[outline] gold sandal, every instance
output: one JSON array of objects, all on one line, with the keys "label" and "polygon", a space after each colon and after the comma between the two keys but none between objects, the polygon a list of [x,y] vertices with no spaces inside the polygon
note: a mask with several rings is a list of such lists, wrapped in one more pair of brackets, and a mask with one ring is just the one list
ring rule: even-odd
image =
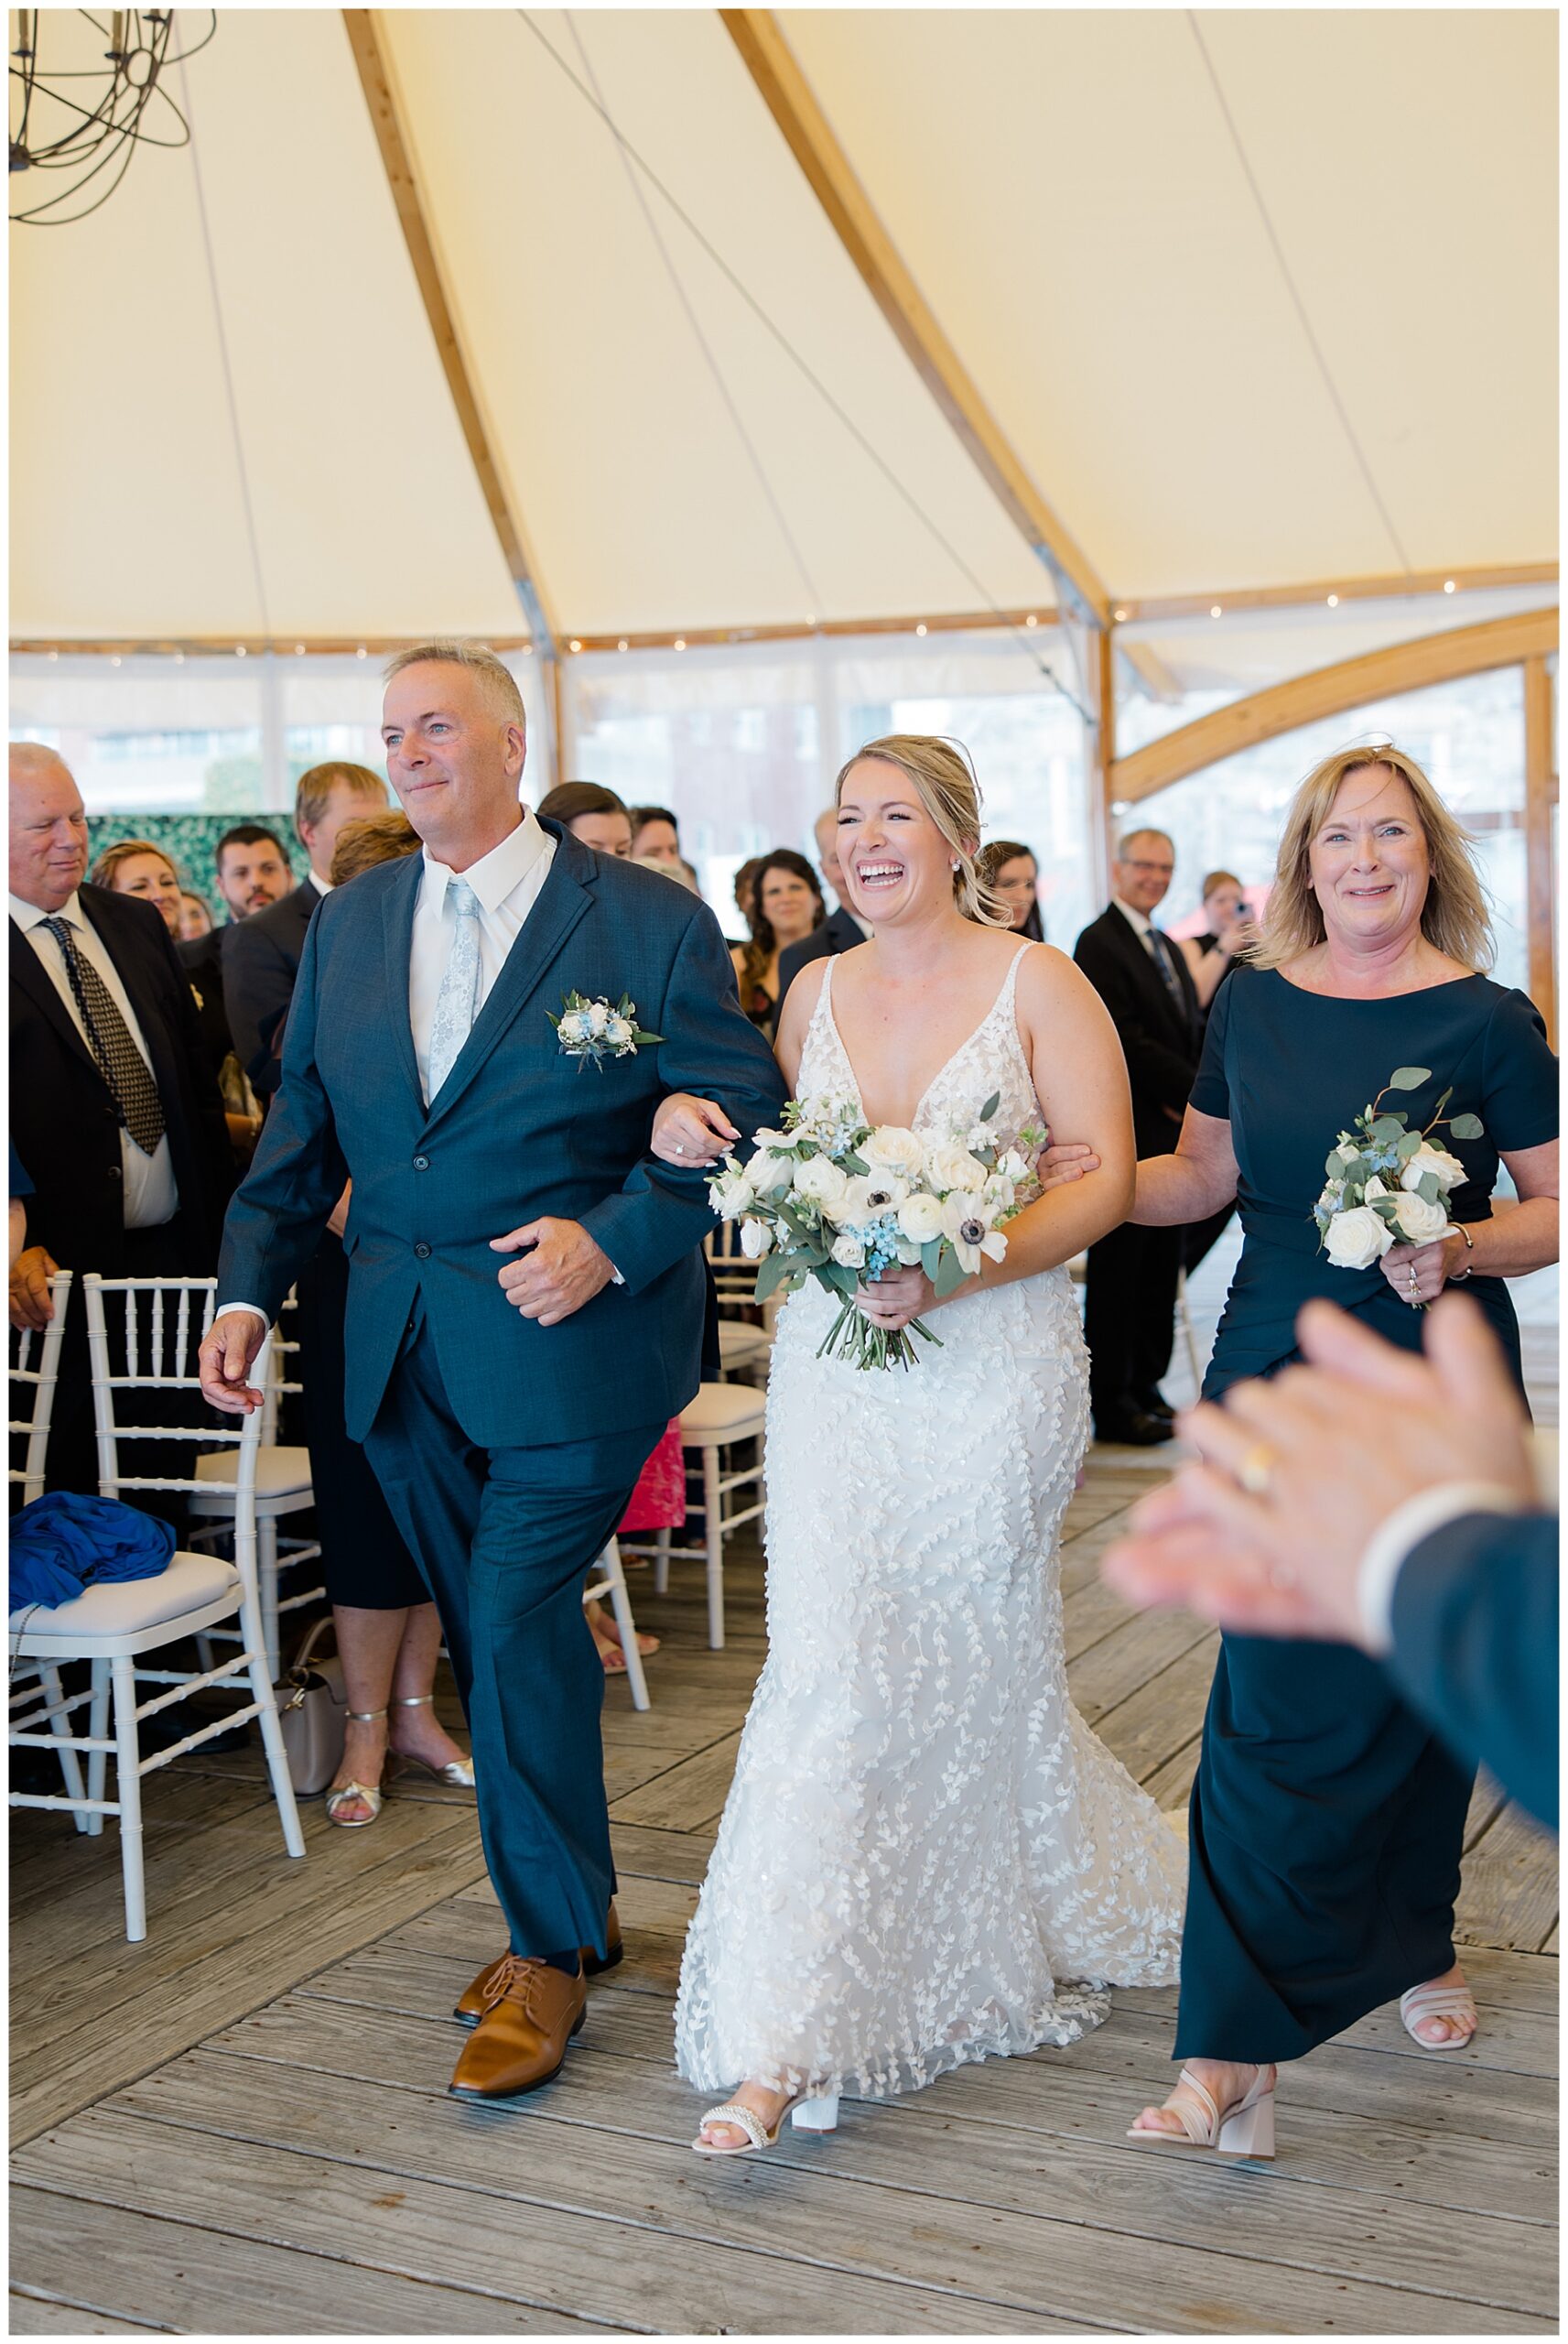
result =
[{"label": "gold sandal", "polygon": [[[384,1796],[379,1785],[373,1786],[351,1780],[327,1791],[325,1802],[326,1814],[330,1822],[345,1829],[366,1828],[376,1820],[382,1810]],[[346,1712],[348,1720],[358,1722],[374,1722],[385,1720],[388,1712],[384,1707],[373,1712]],[[347,1816],[341,1811],[343,1807],[355,1800],[362,1801],[371,1810],[366,1816]]]},{"label": "gold sandal", "polygon": [[[437,1780],[450,1785],[470,1789],[476,1787],[472,1758],[462,1758],[438,1765],[406,1753],[390,1753],[400,1766],[416,1766]],[[434,1706],[434,1694],[428,1693],[418,1697],[395,1697],[390,1706],[404,1707]]]}]

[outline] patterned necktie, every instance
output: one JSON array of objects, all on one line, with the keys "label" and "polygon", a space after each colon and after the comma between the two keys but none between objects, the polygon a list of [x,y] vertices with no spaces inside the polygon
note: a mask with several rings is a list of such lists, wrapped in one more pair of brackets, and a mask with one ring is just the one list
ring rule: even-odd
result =
[{"label": "patterned necktie", "polygon": [[433,1103],[449,1076],[472,1028],[477,1012],[480,971],[480,904],[471,888],[461,878],[449,880],[446,897],[455,915],[455,932],[437,1002],[430,1037],[428,1072],[428,1102]]},{"label": "patterned necktie", "polygon": [[59,946],[92,1055],[118,1108],[120,1119],[144,1155],[154,1155],[165,1133],[165,1120],[156,1081],[108,988],[94,964],[79,950],[70,922],[56,915],[38,923],[50,933]]},{"label": "patterned necktie", "polygon": [[1172,960],[1169,940],[1152,925],[1145,932],[1147,946],[1184,1026],[1189,1024],[1189,1009],[1186,996]]}]

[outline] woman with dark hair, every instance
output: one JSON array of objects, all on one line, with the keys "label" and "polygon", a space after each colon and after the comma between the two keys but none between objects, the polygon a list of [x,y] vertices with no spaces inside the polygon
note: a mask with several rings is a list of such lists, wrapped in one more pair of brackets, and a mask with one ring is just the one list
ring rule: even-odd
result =
[{"label": "woman with dark hair", "polygon": [[1044,941],[1044,932],[1038,904],[1038,864],[1033,850],[1014,840],[997,840],[982,847],[976,858],[976,869],[982,882],[992,889],[1010,911],[1011,932],[1034,941]]},{"label": "woman with dark hair", "polygon": [[744,1014],[759,1028],[771,1029],[779,1001],[778,968],[781,950],[806,938],[826,918],[826,906],[815,871],[805,856],[792,849],[774,849],[758,862],[752,883],[752,905],[750,912],[751,939],[731,950]]},{"label": "woman with dark hair", "polygon": [[585,845],[611,856],[624,858],[632,855],[633,824],[627,808],[615,793],[599,785],[582,781],[565,782],[547,792],[536,809],[541,818],[557,820]]}]

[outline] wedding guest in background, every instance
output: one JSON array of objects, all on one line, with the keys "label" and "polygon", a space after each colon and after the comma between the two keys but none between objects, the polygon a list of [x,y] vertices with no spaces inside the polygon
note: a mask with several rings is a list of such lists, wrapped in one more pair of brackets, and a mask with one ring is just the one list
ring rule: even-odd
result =
[{"label": "wedding guest in background", "polygon": [[631,858],[637,866],[672,880],[692,893],[700,895],[700,887],[696,873],[682,860],[672,861],[635,854]]},{"label": "wedding guest in background", "polygon": [[[1180,1421],[1202,1457],[1133,1510],[1130,1533],[1108,1550],[1101,1567],[1108,1582],[1138,1605],[1184,1605],[1238,1634],[1336,1641],[1372,1655],[1466,1766],[1486,1763],[1508,1792],[1552,1829],[1557,1829],[1560,1687],[1558,1520],[1543,1507],[1529,1444],[1529,1421],[1501,1349],[1481,1313],[1462,1297],[1444,1295],[1426,1315],[1424,1358],[1393,1348],[1324,1301],[1305,1305],[1296,1329],[1305,1367],[1232,1386],[1220,1408],[1206,1403]],[[1238,1478],[1253,1459],[1249,1488]]]},{"label": "wedding guest in background", "polygon": [[[1174,942],[1153,925],[1152,915],[1169,890],[1174,865],[1174,848],[1164,832],[1144,828],[1124,836],[1112,866],[1112,903],[1078,938],[1074,957],[1105,1002],[1120,1037],[1131,1089],[1137,1151],[1141,1159],[1165,1153],[1175,1140],[1199,1058],[1198,1008],[1191,976]],[[1159,1386],[1170,1362],[1183,1242],[1180,1231],[1124,1224],[1089,1248],[1086,1288],[1086,1331],[1090,1351],[1090,1394],[1098,1439],[1151,1447],[1171,1439],[1172,1412]]]},{"label": "wedding guest in background", "polygon": [[754,884],[756,874],[761,864],[762,857],[752,857],[742,863],[736,872],[733,882],[733,895],[736,906],[750,930],[754,906]]},{"label": "wedding guest in background", "polygon": [[633,852],[633,819],[621,798],[606,787],[584,781],[570,781],[557,786],[546,794],[537,810],[540,817],[558,821],[582,843],[606,855],[629,859]]},{"label": "wedding guest in background", "polygon": [[771,1031],[781,996],[780,962],[783,950],[806,939],[824,919],[826,908],[816,874],[805,857],[792,849],[779,848],[760,858],[754,877],[751,939],[731,950],[742,1008],[753,1026]]},{"label": "wedding guest in background", "polygon": [[344,823],[336,839],[330,869],[330,886],[341,886],[362,872],[418,851],[419,836],[400,808],[381,813],[354,818]]},{"label": "wedding guest in background", "polygon": [[676,817],[666,808],[643,804],[629,808],[632,829],[632,852],[634,859],[676,867],[683,865]]},{"label": "wedding guest in background", "polygon": [[15,1145],[13,1141],[9,1144],[8,1249],[8,1267],[13,1271],[27,1243],[27,1199],[33,1194],[33,1186],[17,1154]]},{"label": "wedding guest in background", "polygon": [[837,899],[835,906],[806,937],[780,951],[778,986],[781,1007],[796,975],[813,960],[849,950],[869,939],[869,924],[863,924],[850,905],[838,849],[838,811],[831,806],[817,817],[814,830],[822,877]]},{"label": "wedding guest in background", "polygon": [[1230,971],[1236,958],[1257,936],[1256,925],[1247,908],[1242,883],[1232,874],[1219,869],[1209,873],[1202,883],[1202,905],[1206,923],[1204,934],[1178,940],[1191,974],[1203,1022],[1206,1027],[1208,1009],[1221,982]]},{"label": "wedding guest in background", "polygon": [[177,868],[161,849],[146,840],[130,839],[110,845],[101,852],[89,874],[91,884],[142,898],[158,911],[175,942],[179,942],[182,894]]},{"label": "wedding guest in background", "polygon": [[[1488,979],[1492,942],[1472,845],[1414,759],[1392,747],[1339,752],[1313,769],[1289,808],[1260,942],[1215,998],[1202,1065],[1175,1151],[1140,1163],[1134,1215],[1142,1226],[1180,1226],[1238,1200],[1245,1239],[1205,1387],[1206,1399],[1294,1361],[1298,1313],[1312,1297],[1330,1298],[1404,1351],[1420,1351],[1423,1305],[1460,1280],[1488,1318],[1520,1384],[1519,1329],[1505,1282],[1557,1259],[1557,1078],[1541,1017],[1526,997]],[[1271,2092],[1275,2064],[1299,2057],[1397,1996],[1414,2040],[1437,2051],[1467,2044],[1477,2016],[1453,1946],[1453,1910],[1472,1776],[1374,1661],[1336,1642],[1289,1645],[1227,1633],[1216,1671],[1191,1807],[1189,1898],[1176,2050],[1193,2078],[1139,2120],[1139,2137],[1212,2138],[1215,2114]],[[1401,1191],[1400,1243],[1370,1213],[1325,1251],[1312,1216],[1336,1135],[1405,1069],[1431,1071],[1399,1097],[1412,1129],[1428,1130],[1459,1180],[1439,1205]],[[1501,1163],[1521,1201],[1498,1215],[1490,1205]],[[1241,1465],[1249,1484],[1268,1479],[1267,1444]],[[1459,1138],[1438,1118],[1478,1117],[1482,1136]]]},{"label": "wedding guest in background", "polygon": [[1038,902],[1038,863],[1032,849],[1017,841],[999,840],[981,847],[976,864],[985,882],[1011,911],[1012,932],[1036,941],[1045,940]]},{"label": "wedding guest in background", "polygon": [[180,941],[193,941],[211,932],[214,924],[210,906],[203,896],[191,889],[181,889],[178,936]]},{"label": "wedding guest in background", "polygon": [[[147,905],[112,890],[82,884],[88,863],[86,812],[70,770],[55,752],[33,743],[10,748],[11,1135],[35,1185],[28,1243],[11,1268],[11,1323],[39,1328],[53,1315],[43,1282],[57,1265],[114,1276],[201,1276],[211,1270],[233,1172],[219,1096],[206,1062],[188,983],[163,918]],[[49,1449],[49,1486],[96,1495],[98,1470],[83,1310],[74,1309],[67,1324]]]},{"label": "wedding guest in background", "polygon": [[372,769],[351,762],[331,761],[307,769],[296,785],[295,828],[308,862],[300,885],[277,895],[222,936],[222,993],[237,1058],[260,1099],[270,1097],[277,1082],[277,1059],[271,1046],[291,997],[311,916],[331,887],[331,863],[338,837],[348,821],[386,809],[387,793],[384,779]]},{"label": "wedding guest in background", "polygon": [[215,852],[215,884],[232,920],[242,920],[282,898],[288,891],[293,877],[287,852],[275,832],[263,825],[245,823],[232,828],[219,840]]}]

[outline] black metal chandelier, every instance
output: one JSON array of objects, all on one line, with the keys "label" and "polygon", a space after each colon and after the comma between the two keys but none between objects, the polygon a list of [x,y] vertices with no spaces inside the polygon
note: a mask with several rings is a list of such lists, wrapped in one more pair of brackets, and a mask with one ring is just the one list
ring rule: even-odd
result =
[{"label": "black metal chandelier", "polygon": [[118,186],[138,145],[179,148],[190,138],[185,115],[166,85],[168,70],[207,45],[216,30],[215,11],[185,12],[201,29],[199,37],[174,47],[174,9],[95,12],[33,9],[16,12],[16,41],[11,60],[10,219],[18,224],[67,225],[100,208]]}]

